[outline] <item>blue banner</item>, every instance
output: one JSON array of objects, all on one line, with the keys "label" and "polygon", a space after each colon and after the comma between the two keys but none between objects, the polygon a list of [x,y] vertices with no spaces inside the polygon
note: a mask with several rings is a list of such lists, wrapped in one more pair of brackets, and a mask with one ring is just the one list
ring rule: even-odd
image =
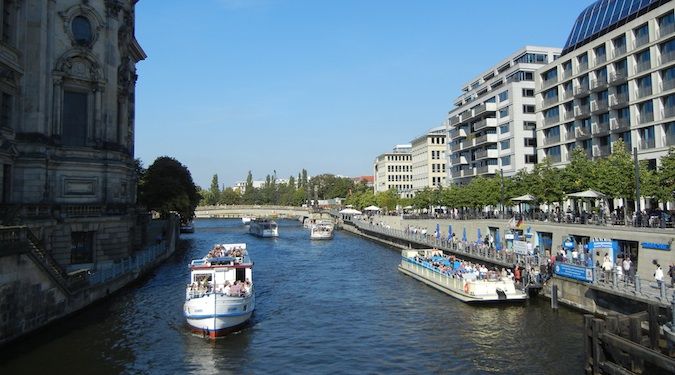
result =
[{"label": "blue banner", "polygon": [[558,262],[556,262],[554,269],[555,274],[560,276],[574,279],[586,282],[592,282],[593,278],[593,273],[591,268]]}]

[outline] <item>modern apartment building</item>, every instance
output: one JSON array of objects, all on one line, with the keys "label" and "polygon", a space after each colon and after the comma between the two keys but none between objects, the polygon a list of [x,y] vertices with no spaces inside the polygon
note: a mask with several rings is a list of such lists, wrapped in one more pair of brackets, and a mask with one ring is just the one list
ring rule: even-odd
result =
[{"label": "modern apartment building", "polygon": [[545,157],[560,167],[569,162],[572,150],[577,146],[582,148],[591,159],[608,156],[612,151],[612,144],[621,138],[630,150],[637,147],[639,160],[647,160],[655,167],[658,159],[667,152],[668,147],[675,144],[675,2],[650,0],[600,0],[589,6],[577,18],[559,59],[541,68],[536,75],[537,114],[539,126],[537,130],[539,161]]},{"label": "modern apartment building", "polygon": [[394,188],[401,197],[412,197],[412,144],[403,144],[401,145],[396,145],[391,152],[383,153],[376,158],[374,164],[374,193],[389,191],[388,190]]},{"label": "modern apartment building", "polygon": [[526,46],[514,53],[466,84],[462,89],[462,95],[454,102],[455,108],[449,112],[447,152],[449,168],[447,174],[448,180],[453,184],[467,184],[473,177],[494,175],[502,171],[505,176],[510,176],[522,169],[531,169],[537,161],[536,148],[535,81],[535,72],[543,66],[555,60],[562,51],[558,48]]},{"label": "modern apartment building", "polygon": [[434,188],[444,185],[446,180],[446,156],[445,158],[447,132],[445,124],[444,126],[433,128],[424,134],[416,138],[411,141],[412,167],[412,193],[414,194],[422,190],[427,187]]}]

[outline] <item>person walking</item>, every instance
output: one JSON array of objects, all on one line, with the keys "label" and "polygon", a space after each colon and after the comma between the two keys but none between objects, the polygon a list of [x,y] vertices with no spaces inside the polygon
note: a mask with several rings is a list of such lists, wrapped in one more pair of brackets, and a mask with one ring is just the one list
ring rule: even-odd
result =
[{"label": "person walking", "polygon": [[659,263],[656,264],[656,269],[654,274],[654,278],[656,282],[659,289],[660,289],[663,281],[663,275],[664,277],[663,271]]},{"label": "person walking", "polygon": [[613,267],[613,263],[611,259],[607,253],[604,258],[602,266],[604,273],[604,280],[605,282],[609,282],[611,274]]},{"label": "person walking", "polygon": [[669,275],[671,279],[671,287],[675,288],[675,263],[672,263],[669,268],[668,276]]},{"label": "person walking", "polygon": [[628,255],[624,255],[624,259],[622,263],[624,278],[624,283],[626,284],[630,282],[630,277],[631,267],[632,263],[629,256]]}]

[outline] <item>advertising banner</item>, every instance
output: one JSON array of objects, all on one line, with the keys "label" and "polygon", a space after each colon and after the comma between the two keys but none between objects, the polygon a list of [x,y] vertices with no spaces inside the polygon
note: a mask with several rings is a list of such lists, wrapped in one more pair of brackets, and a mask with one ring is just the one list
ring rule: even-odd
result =
[{"label": "advertising banner", "polygon": [[555,274],[560,276],[578,280],[586,282],[592,282],[593,278],[592,268],[586,268],[586,267],[569,264],[558,262],[556,262],[554,269]]}]

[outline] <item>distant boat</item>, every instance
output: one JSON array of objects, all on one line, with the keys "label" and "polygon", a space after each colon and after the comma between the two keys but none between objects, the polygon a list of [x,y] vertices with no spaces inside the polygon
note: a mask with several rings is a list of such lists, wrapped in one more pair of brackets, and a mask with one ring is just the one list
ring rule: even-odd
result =
[{"label": "distant boat", "polygon": [[244,216],[240,219],[242,220],[242,224],[247,225],[249,225],[252,220],[255,220],[255,218],[250,216]]},{"label": "distant boat", "polygon": [[230,244],[216,245],[204,258],[192,260],[189,267],[191,272],[190,281],[186,290],[186,300],[184,306],[184,316],[194,332],[213,338],[223,335],[247,323],[255,308],[255,297],[252,273],[253,264],[248,255],[245,244]]},{"label": "distant boat", "polygon": [[187,221],[189,222],[182,222],[180,226],[180,233],[194,233],[194,227],[192,221]]},{"label": "distant boat", "polygon": [[327,240],[333,238],[334,226],[331,222],[317,222],[310,227],[310,239],[319,240]]},{"label": "distant boat", "polygon": [[459,270],[457,263],[451,262],[440,250],[432,249],[422,249],[418,250],[403,250],[401,263],[398,270],[438,290],[467,303],[506,302],[515,302],[527,300],[527,294],[520,290],[516,289],[514,281],[508,278],[502,278],[500,274],[495,272],[489,273],[481,279],[477,279],[475,271],[465,273]]},{"label": "distant boat", "polygon": [[257,236],[266,238],[279,236],[277,223],[275,221],[267,219],[255,219],[251,221],[249,227],[249,233]]}]

